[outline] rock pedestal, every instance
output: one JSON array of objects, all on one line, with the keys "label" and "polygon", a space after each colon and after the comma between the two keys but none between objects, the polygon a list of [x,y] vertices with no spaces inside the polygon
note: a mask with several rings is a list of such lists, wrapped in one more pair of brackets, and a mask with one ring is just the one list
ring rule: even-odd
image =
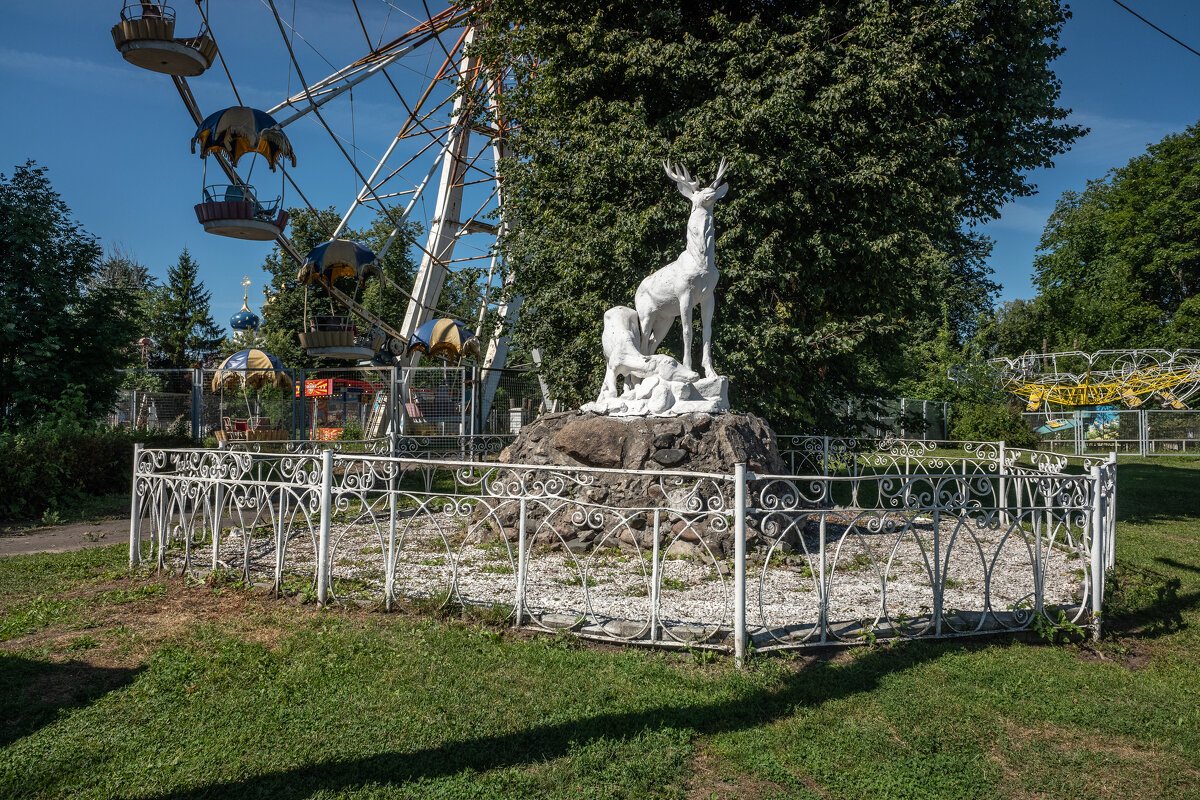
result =
[{"label": "rock pedestal", "polygon": [[[733,414],[689,414],[673,417],[613,417],[582,411],[570,411],[544,416],[522,428],[516,440],[500,456],[501,463],[627,470],[732,474],[735,464],[745,462],[751,472],[781,474],[785,469],[778,452],[775,434],[762,418]],[[619,508],[681,508],[681,499],[656,476],[592,473],[590,485],[577,489],[578,499],[586,503]],[[716,521],[718,515],[684,515],[667,519],[677,537],[667,536],[663,546],[673,542],[677,553],[690,547],[698,553],[702,541],[717,557],[733,553],[732,527]],[[705,507],[714,507],[710,500],[720,491],[724,496],[726,510],[732,499],[732,486],[710,481],[694,488],[685,486],[678,491],[694,491]],[[546,544],[579,540],[589,543],[588,531],[556,529],[557,535],[542,536]],[[627,539],[634,535],[646,537],[643,515],[631,525],[640,533],[622,532]],[[592,532],[591,539],[603,533]]]},{"label": "rock pedestal", "polygon": [[635,470],[669,469],[673,471],[732,473],[735,463],[746,462],[751,472],[780,474],[784,470],[774,433],[764,420],[752,415],[728,414],[689,414],[673,417],[614,417],[582,411],[568,411],[543,416],[521,429],[517,438],[500,456],[500,462],[529,464]]}]

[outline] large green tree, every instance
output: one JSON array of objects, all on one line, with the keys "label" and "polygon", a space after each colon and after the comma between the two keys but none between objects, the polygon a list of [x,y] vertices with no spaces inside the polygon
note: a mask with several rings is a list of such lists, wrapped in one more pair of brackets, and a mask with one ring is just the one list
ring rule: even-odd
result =
[{"label": "large green tree", "polygon": [[996,332],[999,355],[1015,355],[1014,349],[1039,349],[1044,340],[1051,349],[1161,347],[1200,347],[1200,126],[1194,125],[1149,147],[1147,152],[1079,191],[1064,192],[1045,227],[1034,266],[1038,295],[1033,304],[1040,326],[1020,336],[1011,323],[1024,322],[1022,317],[999,321]]},{"label": "large green tree", "polygon": [[930,337],[942,322],[942,303],[952,299],[951,318],[966,323],[989,304],[993,287],[978,255],[987,244],[971,234],[970,224],[993,217],[1007,200],[1032,193],[1023,171],[1046,165],[1080,133],[1056,104],[1060,85],[1049,68],[1066,12],[1055,0],[920,2],[777,0],[667,0],[649,5],[635,0],[494,0],[486,14],[483,61],[512,69],[502,105],[515,158],[504,166],[505,211],[511,232],[502,243],[526,302],[516,333],[519,344],[543,349],[547,377],[568,403],[593,396],[603,370],[599,339],[603,309],[632,302],[636,285],[683,250],[687,204],[659,167],[667,157],[708,178],[722,156],[730,159],[729,194],[715,206],[717,262],[721,273],[713,342],[717,369],[731,376],[734,406],[792,428],[825,420],[837,395],[887,393],[904,366],[903,349],[916,333]]},{"label": "large green tree", "polygon": [[0,412],[5,427],[36,423],[53,409],[67,390],[77,386],[88,413],[97,415],[108,409],[119,380],[115,369],[130,364],[136,332],[133,296],[102,280],[101,249],[94,238],[83,230],[48,180],[45,169],[28,162],[7,176],[0,172]]},{"label": "large green tree", "polygon": [[176,263],[168,268],[167,279],[165,283],[150,290],[146,325],[148,334],[154,343],[151,358],[151,366],[159,368],[184,369],[204,363],[207,357],[217,352],[223,340],[222,330],[215,322],[211,314],[211,294],[198,277],[199,267],[185,247]]}]

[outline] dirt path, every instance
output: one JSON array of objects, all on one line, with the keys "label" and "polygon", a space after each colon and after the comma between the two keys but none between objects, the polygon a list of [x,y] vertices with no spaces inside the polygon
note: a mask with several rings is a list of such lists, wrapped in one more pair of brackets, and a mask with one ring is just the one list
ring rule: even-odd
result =
[{"label": "dirt path", "polygon": [[0,529],[0,557],[14,555],[36,553],[58,553],[111,545],[128,541],[130,525],[128,518],[97,522],[84,522],[58,526],[23,529]]}]

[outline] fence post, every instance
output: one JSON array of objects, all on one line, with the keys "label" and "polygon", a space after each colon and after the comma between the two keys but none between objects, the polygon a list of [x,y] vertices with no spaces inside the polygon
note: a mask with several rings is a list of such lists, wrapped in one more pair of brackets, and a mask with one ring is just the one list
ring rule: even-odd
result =
[{"label": "fence post", "polygon": [[391,456],[396,457],[396,436],[400,429],[400,423],[402,411],[400,407],[400,396],[398,378],[398,368],[394,365],[389,368],[389,399],[390,417],[388,425],[389,429],[392,433],[391,441],[392,445]]},{"label": "fence post", "polygon": [[193,372],[192,408],[191,423],[191,434],[193,439],[197,441],[201,439],[202,412],[203,394],[203,370],[197,367]]},{"label": "fence post", "polygon": [[735,663],[739,668],[744,667],[746,655],[746,519],[747,512],[746,499],[747,465],[742,462],[734,465],[735,495],[734,499],[735,523],[734,537],[735,551],[735,594],[734,633]]},{"label": "fence post", "polygon": [[130,522],[130,544],[129,563],[130,569],[136,568],[140,562],[141,526],[141,499],[138,492],[138,468],[144,444],[137,442],[134,446]]},{"label": "fence post", "polygon": [[650,595],[651,603],[651,622],[650,637],[651,641],[658,641],[660,637],[660,631],[659,612],[661,569],[659,561],[660,547],[659,539],[661,526],[661,509],[655,509],[653,513],[652,565]]},{"label": "fence post", "polygon": [[406,389],[411,383],[411,368],[403,368],[402,366],[399,378],[400,382],[399,392],[400,398],[400,414],[399,421],[400,431],[402,435],[407,435],[408,429],[408,413],[407,398],[410,396]]},{"label": "fence post", "polygon": [[297,368],[292,375],[293,383],[291,395],[291,412],[290,439],[295,440],[302,438],[298,435],[300,422],[303,418],[305,399],[305,374],[303,368]]},{"label": "fence post", "polygon": [[[392,609],[394,589],[395,555],[397,516],[397,476],[399,472],[399,465],[393,461],[389,466],[388,488],[389,502],[388,549],[386,558],[385,597],[385,608],[389,613]],[[389,431],[389,453],[395,459],[398,447],[398,433],[393,426]],[[394,390],[394,367],[392,386]]]},{"label": "fence post", "polygon": [[1091,534],[1091,549],[1090,556],[1091,566],[1092,636],[1093,640],[1099,640],[1106,568],[1105,546],[1107,525],[1105,518],[1105,504],[1101,489],[1101,466],[1095,465],[1090,471],[1092,485]]},{"label": "fence post", "polygon": [[523,622],[523,605],[527,567],[526,529],[527,525],[527,499],[521,496],[519,510],[518,547],[518,559],[516,581],[516,595],[514,599],[514,627],[520,627]]},{"label": "fence post", "polygon": [[1116,468],[1117,454],[1115,450],[1110,453],[1106,467],[1111,471],[1112,475],[1111,485],[1113,490],[1108,497],[1106,511],[1106,552],[1107,560],[1106,567],[1110,569],[1115,567],[1115,523],[1117,511],[1116,502]]},{"label": "fence post", "polygon": [[[829,617],[829,595],[824,577],[824,564],[826,560],[824,553],[824,544],[828,530],[828,509],[821,509],[821,522],[817,524],[817,592],[817,625],[821,625],[821,644],[826,643],[828,639]],[[830,489],[828,480],[822,490],[822,500],[827,499]]]},{"label": "fence post", "polygon": [[333,450],[325,448],[322,452],[322,465],[319,539],[317,565],[317,595],[318,607],[324,607],[328,600],[328,588],[329,572],[328,568],[332,505]]},{"label": "fence post", "polygon": [[1007,509],[1008,488],[1006,474],[1006,442],[1000,440],[999,444],[998,483],[998,494],[999,494],[997,506],[999,513],[999,518],[1003,524],[1007,524],[1011,521]]},{"label": "fence post", "polygon": [[220,540],[221,536],[224,499],[224,484],[217,483],[214,490],[214,504],[212,528],[212,556],[211,565],[212,571],[215,575],[219,567]]}]

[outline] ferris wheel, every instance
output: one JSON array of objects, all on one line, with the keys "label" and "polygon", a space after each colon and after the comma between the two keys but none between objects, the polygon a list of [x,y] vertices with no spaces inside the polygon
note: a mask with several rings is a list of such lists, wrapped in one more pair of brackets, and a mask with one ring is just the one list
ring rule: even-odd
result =
[{"label": "ferris wheel", "polygon": [[[197,130],[190,145],[204,163],[196,166],[201,183],[195,208],[198,223],[210,234],[275,243],[296,262],[301,283],[319,285],[344,308],[346,318],[314,317],[299,337],[311,355],[357,362],[385,354],[397,365],[410,363],[415,334],[433,320],[455,316],[437,306],[448,275],[468,268],[476,275],[477,302],[470,319],[454,319],[479,331],[491,310],[500,321],[514,321],[521,299],[504,302],[500,289],[510,277],[496,249],[502,186],[497,174],[505,155],[505,126],[497,113],[497,99],[509,80],[503,71],[483,68],[474,52],[476,6],[402,7],[397,0],[350,0],[341,16],[327,14],[306,30],[296,21],[296,0],[264,0],[211,10],[209,0],[178,9],[161,2],[125,2],[111,36],[128,63],[169,76]],[[272,44],[286,68],[276,101],[262,109],[244,103],[234,61],[222,48],[222,30],[254,24],[255,41]],[[323,246],[301,253],[288,237],[288,202],[314,210],[335,206],[342,215]],[[404,319],[385,319],[334,284],[348,275],[360,283],[374,279],[408,299]],[[305,163],[336,164],[353,178],[354,195],[335,198],[305,192]],[[356,216],[374,212],[391,222],[392,232],[378,253],[343,238]],[[498,326],[482,360],[484,378],[480,396],[485,415],[509,352],[507,338]],[[392,247],[408,248],[418,266],[413,286],[399,286],[376,263]],[[219,108],[202,108],[192,90],[191,80],[215,81],[228,90],[229,104]],[[367,103],[388,109],[399,124],[385,130],[360,124],[356,109]],[[321,48],[335,34],[358,37],[360,50],[339,61]],[[307,148],[294,147],[292,132],[304,129],[310,140]],[[408,233],[415,221],[424,235],[416,239]],[[322,133],[319,147],[312,144],[312,128]]]}]

